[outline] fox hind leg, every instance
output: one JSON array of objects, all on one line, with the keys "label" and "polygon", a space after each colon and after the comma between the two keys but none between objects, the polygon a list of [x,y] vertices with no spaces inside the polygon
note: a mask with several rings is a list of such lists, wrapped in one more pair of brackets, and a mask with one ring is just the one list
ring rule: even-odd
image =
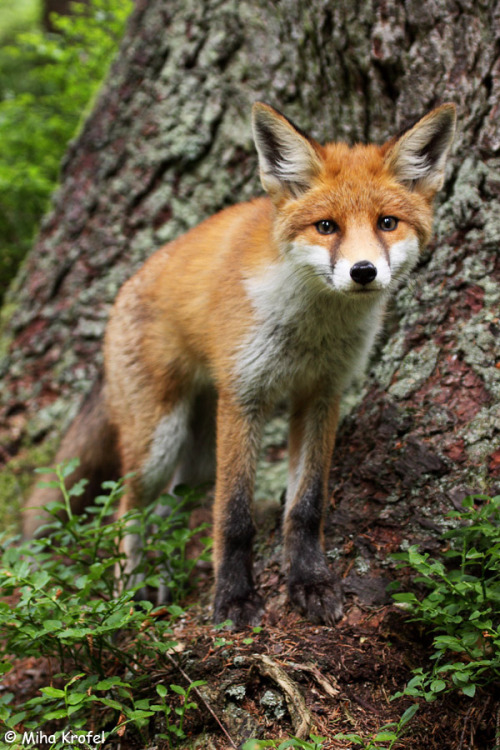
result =
[{"label": "fox hind leg", "polygon": [[[188,429],[180,454],[178,463],[170,483],[169,490],[170,497],[177,499],[178,495],[176,488],[180,485],[184,485],[190,490],[202,489],[208,484],[213,484],[215,477],[215,424],[217,397],[214,388],[206,388],[195,396],[191,405]],[[159,604],[167,602],[170,598],[170,582],[172,577],[168,574],[168,560],[165,579],[159,586],[157,600]],[[195,502],[188,491],[187,497],[178,497],[184,512],[190,512],[193,508]],[[164,517],[170,514],[172,510],[171,505],[157,505],[157,515]]]},{"label": "fox hind leg", "polygon": [[180,455],[180,459],[171,482],[171,489],[174,490],[176,485],[182,484],[192,488],[214,482],[216,470],[215,447],[217,396],[215,389],[207,387],[195,396],[191,408],[187,435]]},{"label": "fox hind leg", "polygon": [[[134,423],[135,429],[128,432],[122,431],[119,437],[122,456],[122,470],[124,474],[133,474],[128,481],[126,491],[121,499],[118,514],[119,518],[135,508],[140,508],[152,502],[170,482],[178,463],[189,434],[189,402],[185,400],[179,402],[157,420],[154,429],[148,435],[144,425]],[[141,560],[141,543],[139,535],[135,533],[126,533],[123,538],[122,547],[126,559],[123,571],[129,586],[134,586],[142,581],[144,574],[138,570]]]}]

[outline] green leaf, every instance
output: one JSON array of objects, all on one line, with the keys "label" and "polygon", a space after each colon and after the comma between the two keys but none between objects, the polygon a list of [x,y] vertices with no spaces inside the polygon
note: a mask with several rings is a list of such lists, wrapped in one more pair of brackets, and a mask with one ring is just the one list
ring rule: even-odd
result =
[{"label": "green leaf", "polygon": [[352,742],[353,742],[358,745],[364,745],[364,742],[360,736],[355,734],[336,734],[333,739],[346,740]]},{"label": "green leaf", "polygon": [[124,709],[127,717],[128,718],[133,721],[143,719],[154,715],[154,712],[149,710],[130,710],[125,707]]},{"label": "green leaf", "polygon": [[81,479],[70,487],[68,493],[70,496],[79,497],[85,492],[85,488],[88,483],[88,479]]},{"label": "green leaf", "polygon": [[[79,704],[69,705],[67,709],[67,715],[68,717],[77,712],[81,710],[82,706],[81,703],[77,703]],[[91,700],[88,695],[84,697],[88,700],[87,701]]]},{"label": "green leaf", "polygon": [[439,680],[438,679],[431,681],[430,688],[431,691],[436,692],[440,692],[446,689],[446,684],[443,680]]},{"label": "green leaf", "polygon": [[66,710],[64,709],[58,709],[60,710],[51,711],[45,714],[44,715],[44,719],[45,721],[49,721],[57,719],[66,718],[67,714]]},{"label": "green leaf", "polygon": [[71,705],[75,705],[80,703],[89,697],[86,692],[71,692],[67,697],[67,703]]},{"label": "green leaf", "polygon": [[27,715],[25,711],[22,711],[12,715],[6,722],[7,726],[12,728],[16,726],[25,719],[26,715]]},{"label": "green leaf", "polygon": [[75,639],[79,640],[83,638],[92,633],[91,629],[87,628],[83,628],[68,628],[59,634],[59,638],[62,640],[70,640]]},{"label": "green leaf", "polygon": [[61,466],[61,473],[64,478],[66,478],[74,472],[76,468],[80,465],[80,458],[75,458],[70,460]]},{"label": "green leaf", "polygon": [[415,594],[411,592],[402,592],[400,593],[396,593],[392,595],[393,599],[398,602],[414,604],[417,600]]},{"label": "green leaf", "polygon": [[43,622],[43,630],[47,632],[52,632],[61,629],[63,626],[63,622],[59,620],[54,620],[48,619]]},{"label": "green leaf", "polygon": [[40,691],[49,697],[54,698],[64,698],[65,694],[64,690],[62,690],[52,687],[48,686],[50,687],[46,687],[40,688]]},{"label": "green leaf", "polygon": [[190,684],[190,688],[193,688],[202,686],[207,684],[208,683],[204,680],[196,680],[191,683]]},{"label": "green leaf", "polygon": [[170,684],[170,688],[173,692],[178,694],[184,696],[186,695],[186,691],[180,686],[172,684]]},{"label": "green leaf", "polygon": [[464,685],[462,688],[462,692],[469,697],[474,697],[474,696],[476,692],[476,685],[474,684],[467,684],[469,685]]},{"label": "green leaf", "polygon": [[130,687],[129,683],[122,682],[119,677],[111,677],[100,681],[96,684],[94,689],[99,690],[108,690],[116,686],[126,687]]},{"label": "green leaf", "polygon": [[93,696],[93,700],[109,707],[117,710],[121,712],[123,711],[123,705],[116,701],[108,698]]},{"label": "green leaf", "polygon": [[216,630],[221,630],[225,628],[232,628],[234,622],[230,619],[228,619],[224,621],[215,625],[214,625],[213,629]]},{"label": "green leaf", "polygon": [[419,709],[419,704],[412,704],[409,708],[405,710],[398,723],[398,725],[400,728],[404,726],[412,719]]},{"label": "green leaf", "polygon": [[437,636],[434,640],[435,646],[440,649],[447,648],[457,653],[462,652],[465,650],[463,646],[457,638],[449,636]]},{"label": "green leaf", "polygon": [[167,688],[162,684],[158,684],[160,685],[156,685],[156,690],[158,694],[161,698],[165,698],[167,694]]}]

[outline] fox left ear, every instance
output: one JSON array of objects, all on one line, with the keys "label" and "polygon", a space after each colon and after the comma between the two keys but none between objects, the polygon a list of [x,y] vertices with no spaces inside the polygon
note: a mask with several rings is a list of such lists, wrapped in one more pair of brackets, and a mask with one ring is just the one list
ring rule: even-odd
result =
[{"label": "fox left ear", "polygon": [[413,127],[403,134],[387,151],[385,159],[387,165],[398,181],[410,189],[429,194],[433,196],[443,185],[446,160],[454,137],[456,118],[456,108],[454,104],[448,103],[435,109],[416,123]]},{"label": "fox left ear", "polygon": [[253,107],[252,115],[253,133],[259,159],[261,181],[264,188],[271,197],[287,194],[297,197],[308,188],[314,175],[320,170],[321,162],[319,154],[320,146],[275,109],[258,101]]}]

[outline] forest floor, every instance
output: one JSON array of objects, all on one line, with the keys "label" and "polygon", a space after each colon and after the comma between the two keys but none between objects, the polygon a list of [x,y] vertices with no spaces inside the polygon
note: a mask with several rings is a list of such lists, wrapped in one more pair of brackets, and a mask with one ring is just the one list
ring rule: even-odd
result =
[{"label": "forest floor", "polygon": [[[184,728],[188,738],[175,747],[220,750],[240,747],[248,738],[283,739],[297,734],[305,738],[311,733],[324,737],[323,750],[354,747],[423,750],[494,750],[499,708],[499,696],[478,691],[472,699],[455,692],[433,703],[423,703],[398,742],[369,744],[369,738],[387,723],[397,721],[413,701],[404,697],[391,701],[391,696],[404,688],[416,666],[428,666],[430,634],[421,632],[404,611],[393,604],[385,589],[390,578],[401,577],[405,582],[407,571],[398,571],[386,561],[408,535],[408,529],[390,527],[383,522],[371,524],[370,530],[355,538],[341,522],[326,524],[326,549],[341,541],[339,557],[335,565],[342,578],[346,597],[344,615],[335,628],[311,624],[290,608],[286,598],[286,582],[280,567],[280,535],[279,508],[264,511],[266,518],[259,531],[256,553],[256,576],[258,588],[267,600],[262,629],[239,632],[214,629],[210,619],[211,571],[207,564],[200,568],[196,589],[186,604],[186,614],[177,621],[173,635],[178,644],[168,658],[143,665],[148,675],[147,691],[158,684],[186,686],[196,680],[206,681],[198,695],[191,695],[199,707],[187,713]],[[51,667],[45,659],[17,661],[14,669],[4,678],[3,688],[15,692],[17,704],[34,696],[42,685],[47,685]],[[161,750],[171,747],[160,740],[152,745],[138,744],[128,732],[104,745],[117,750]],[[361,734],[366,745],[355,745],[353,741],[334,739],[340,732]],[[352,553],[361,543],[362,557]]]}]

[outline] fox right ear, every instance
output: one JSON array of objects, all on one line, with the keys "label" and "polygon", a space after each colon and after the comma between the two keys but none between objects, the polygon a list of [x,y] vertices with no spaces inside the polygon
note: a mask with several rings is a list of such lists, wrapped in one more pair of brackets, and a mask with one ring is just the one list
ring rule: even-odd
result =
[{"label": "fox right ear", "polygon": [[261,182],[267,193],[273,197],[285,193],[297,197],[310,187],[312,177],[319,171],[321,164],[319,153],[319,145],[305,134],[283,115],[268,105],[258,102],[253,105],[252,115],[253,133],[259,159]]},{"label": "fox right ear", "polygon": [[418,191],[432,196],[442,187],[447,157],[453,140],[456,120],[456,109],[454,104],[448,103],[433,110],[402,135],[387,152],[386,162],[390,169],[398,180],[409,189]]}]

